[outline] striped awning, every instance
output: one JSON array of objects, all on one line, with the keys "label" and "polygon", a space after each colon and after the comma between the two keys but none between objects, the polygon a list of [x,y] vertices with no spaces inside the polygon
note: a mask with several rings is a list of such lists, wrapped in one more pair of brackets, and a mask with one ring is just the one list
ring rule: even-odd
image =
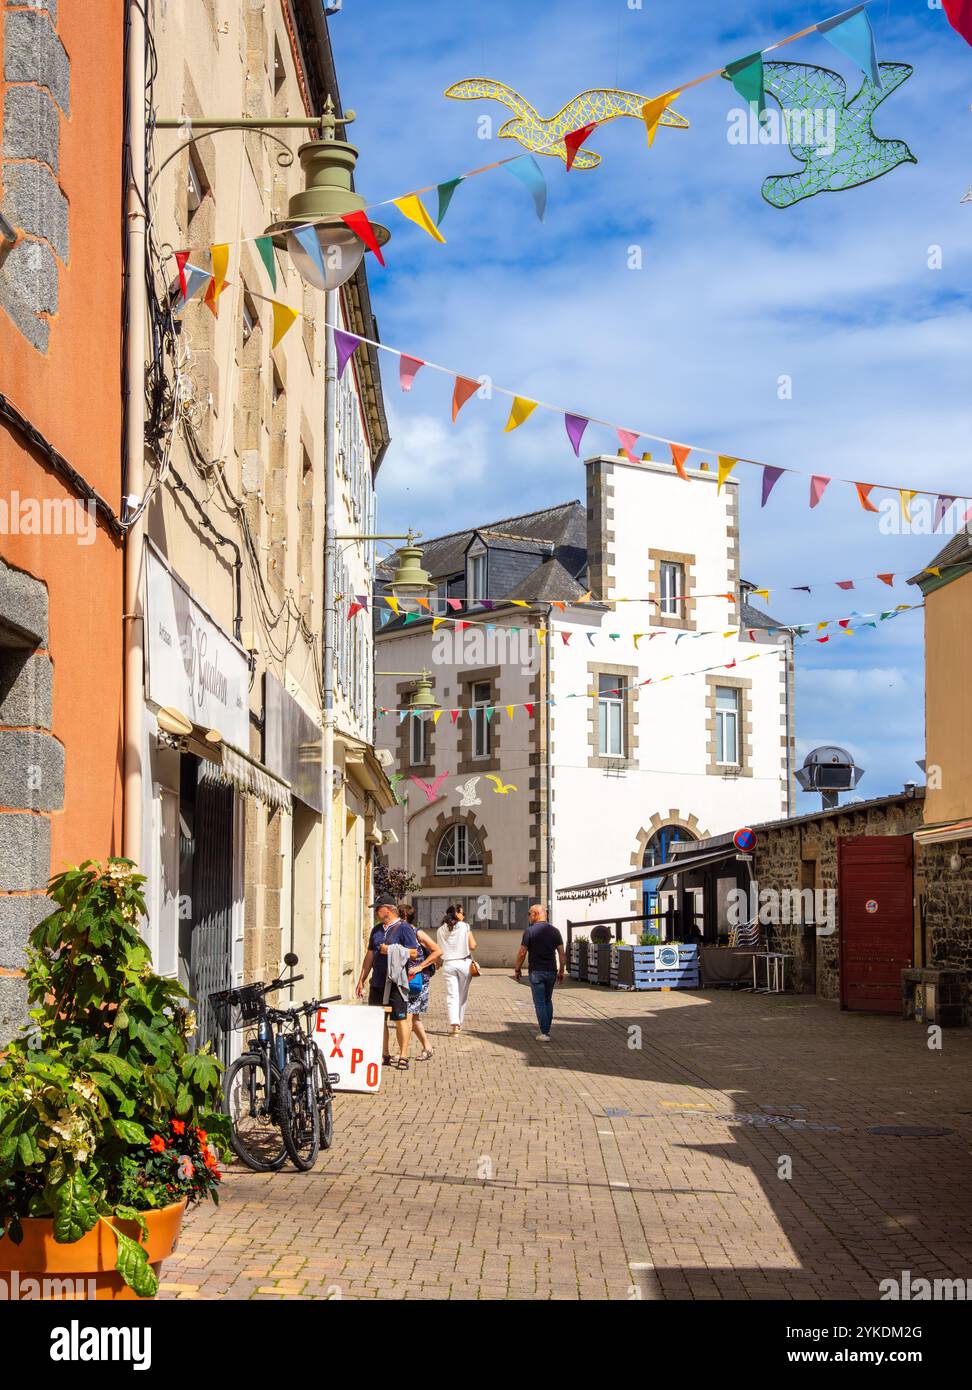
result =
[{"label": "striped awning", "polygon": [[222,743],[221,748],[221,761],[202,764],[200,774],[203,779],[234,786],[240,791],[263,803],[290,813],[292,809],[292,794],[290,786],[263,764],[242,750],[228,743]]}]

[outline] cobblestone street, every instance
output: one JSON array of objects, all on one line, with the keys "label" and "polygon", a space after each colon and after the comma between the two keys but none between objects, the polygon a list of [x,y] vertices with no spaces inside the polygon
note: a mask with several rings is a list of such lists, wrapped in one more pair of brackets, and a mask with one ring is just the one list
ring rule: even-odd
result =
[{"label": "cobblestone street", "polygon": [[[552,1043],[538,1043],[528,987],[496,970],[476,982],[462,1039],[446,1038],[441,984],[433,988],[434,1059],[403,1074],[386,1070],[379,1096],[341,1094],[336,1104],[336,1142],[311,1174],[254,1175],[235,1166],[226,1176],[220,1206],[191,1213],[177,1253],[163,1268],[164,1298],[346,1298],[597,1299],[666,1298],[875,1299],[885,1277],[972,1277],[972,1034],[946,1030],[942,1052],[928,1050],[924,1028],[889,1017],[848,1014],[809,998],[723,993],[621,993],[569,982],[557,995]],[[882,1126],[928,1126],[950,1131],[936,1138],[869,1133]],[[641,1050],[628,1045],[633,1024],[643,1029]],[[778,1176],[785,1156],[792,1160],[792,1179]]]}]

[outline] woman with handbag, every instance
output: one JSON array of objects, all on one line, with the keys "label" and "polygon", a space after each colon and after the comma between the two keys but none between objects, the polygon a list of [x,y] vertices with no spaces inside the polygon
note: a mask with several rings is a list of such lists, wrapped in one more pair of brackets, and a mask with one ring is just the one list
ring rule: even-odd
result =
[{"label": "woman with handbag", "polygon": [[436,963],[441,955],[441,950],[428,934],[414,927],[416,911],[413,905],[401,904],[398,909],[400,916],[416,930],[420,954],[409,970],[409,990],[408,1013],[410,1025],[422,1048],[418,1061],[432,1060],[433,1053],[421,1019],[428,1009],[431,979],[437,967]]},{"label": "woman with handbag", "polygon": [[447,908],[444,919],[437,933],[437,941],[442,957],[442,969],[446,987],[446,998],[451,1037],[458,1036],[462,1028],[469,988],[470,978],[481,973],[471,954],[476,948],[476,940],[464,917],[463,909],[458,904]]}]

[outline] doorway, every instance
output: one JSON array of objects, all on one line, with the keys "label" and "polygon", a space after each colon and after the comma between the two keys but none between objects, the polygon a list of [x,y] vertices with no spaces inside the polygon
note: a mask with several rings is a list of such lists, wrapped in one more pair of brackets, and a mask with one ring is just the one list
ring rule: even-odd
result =
[{"label": "doorway", "polygon": [[841,1007],[849,1010],[894,1013],[901,1010],[901,971],[913,964],[914,906],[913,841],[911,836],[841,836],[838,841],[838,885],[840,912],[840,987]]}]

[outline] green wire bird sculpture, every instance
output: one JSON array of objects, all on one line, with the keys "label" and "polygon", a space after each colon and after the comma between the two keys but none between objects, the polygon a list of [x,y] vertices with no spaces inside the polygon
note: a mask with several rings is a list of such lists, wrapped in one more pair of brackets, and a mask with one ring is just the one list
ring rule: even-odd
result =
[{"label": "green wire bird sculpture", "polygon": [[784,208],[824,191],[841,191],[877,179],[903,163],[918,161],[903,140],[877,138],[872,128],[873,113],[915,70],[908,63],[880,62],[881,86],[876,88],[867,78],[853,98],[847,101],[847,84],[841,75],[829,69],[797,63],[764,63],[764,88],[781,106],[790,152],[805,165],[801,172],[767,177],[762,186],[762,197],[774,207]]}]

